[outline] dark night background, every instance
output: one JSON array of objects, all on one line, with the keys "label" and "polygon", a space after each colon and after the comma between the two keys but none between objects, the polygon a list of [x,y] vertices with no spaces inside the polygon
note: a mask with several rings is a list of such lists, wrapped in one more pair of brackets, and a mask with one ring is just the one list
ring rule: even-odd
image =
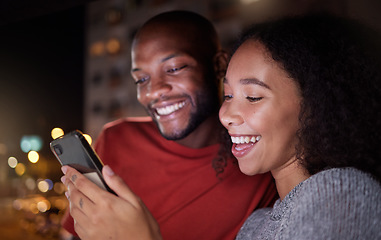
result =
[{"label": "dark night background", "polygon": [[84,45],[84,25],[85,3],[91,1],[66,1],[66,4],[41,1],[31,1],[33,5],[28,1],[9,0],[0,2],[0,142],[8,147],[7,155],[16,155],[21,154],[19,144],[22,135],[36,134],[42,137],[44,141],[44,146],[40,153],[50,154],[48,144],[51,139],[50,132],[54,127],[60,127],[65,131],[82,128],[83,89]]}]

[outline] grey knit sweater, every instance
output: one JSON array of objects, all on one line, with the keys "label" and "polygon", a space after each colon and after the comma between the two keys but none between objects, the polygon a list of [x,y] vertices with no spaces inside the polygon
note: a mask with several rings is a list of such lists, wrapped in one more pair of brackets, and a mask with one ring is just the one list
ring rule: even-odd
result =
[{"label": "grey knit sweater", "polygon": [[332,169],[317,173],[298,185],[281,201],[278,199],[273,208],[260,209],[256,211],[246,220],[237,237],[238,240],[259,239],[290,239],[295,240],[304,239],[308,240],[323,239],[325,240],[330,239],[373,239],[381,240],[381,185],[369,175],[353,168],[344,168],[342,169]]}]

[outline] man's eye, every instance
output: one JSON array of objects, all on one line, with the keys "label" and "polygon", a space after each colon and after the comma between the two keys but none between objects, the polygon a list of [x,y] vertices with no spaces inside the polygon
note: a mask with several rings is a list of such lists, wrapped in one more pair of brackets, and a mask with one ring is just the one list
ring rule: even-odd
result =
[{"label": "man's eye", "polygon": [[228,101],[234,97],[231,95],[224,95],[223,99],[224,101]]},{"label": "man's eye", "polygon": [[135,81],[135,83],[136,85],[141,84],[145,82],[150,78],[148,77],[143,77],[145,78],[141,78]]},{"label": "man's eye", "polygon": [[248,97],[250,96],[246,97],[247,100],[248,98],[249,102],[256,102],[261,100],[262,99],[264,98],[262,97]]},{"label": "man's eye", "polygon": [[187,65],[183,65],[183,66],[175,68],[172,68],[166,71],[169,73],[173,73],[183,69],[187,67]]}]

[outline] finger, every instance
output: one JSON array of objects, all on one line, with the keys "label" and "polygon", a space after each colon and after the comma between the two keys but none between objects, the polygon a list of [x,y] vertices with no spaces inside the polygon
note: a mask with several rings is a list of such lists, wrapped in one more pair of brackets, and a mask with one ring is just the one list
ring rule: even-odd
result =
[{"label": "finger", "polygon": [[118,175],[116,175],[108,165],[105,165],[102,170],[103,175],[106,182],[109,187],[120,197],[130,202],[134,207],[140,206],[140,200],[125,183]]},{"label": "finger", "polygon": [[74,225],[76,233],[83,239],[87,239],[83,237],[88,235],[87,229],[91,229],[93,223],[91,215],[95,210],[96,212],[96,207],[94,203],[86,197],[86,196],[76,189],[72,182],[69,181],[68,186],[69,203],[70,203],[69,207],[70,213],[74,220]]},{"label": "finger", "polygon": [[68,185],[68,187],[69,201],[72,209],[76,208],[77,209],[80,211],[81,211],[87,216],[96,209],[96,207],[94,203],[88,198],[86,196],[76,189],[74,185],[70,182]]},{"label": "finger", "polygon": [[77,234],[78,235],[80,239],[87,239],[87,234],[86,229],[88,228],[81,226],[81,224],[75,220],[74,221],[74,229]]},{"label": "finger", "polygon": [[63,168],[62,166],[62,171],[64,172],[66,177],[66,181],[68,181],[72,182],[75,187],[95,203],[99,200],[103,199],[103,195],[108,192],[100,188],[94,183],[86,178],[85,176],[73,168],[68,166],[64,166]]}]

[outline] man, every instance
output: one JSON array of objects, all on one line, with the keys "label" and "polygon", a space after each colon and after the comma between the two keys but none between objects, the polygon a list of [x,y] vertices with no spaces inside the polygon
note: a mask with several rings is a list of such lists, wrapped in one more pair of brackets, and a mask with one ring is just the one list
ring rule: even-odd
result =
[{"label": "man", "polygon": [[[151,239],[160,234],[165,239],[234,239],[243,222],[254,209],[271,205],[275,199],[276,191],[269,173],[250,177],[243,175],[224,147],[223,130],[218,119],[219,101],[218,81],[224,76],[228,57],[222,52],[215,30],[210,22],[198,14],[182,11],[175,11],[158,15],[145,23],[135,37],[132,46],[132,75],[136,83],[138,100],[145,107],[151,118],[145,121],[134,121],[123,119],[106,125],[96,144],[96,150],[106,166],[104,173],[106,181],[113,190],[117,193],[118,197],[101,190],[72,169],[64,168],[66,175],[63,180],[69,189],[70,211],[75,220],[75,230],[82,239]],[[64,227],[74,234],[73,224],[66,220]]]}]

